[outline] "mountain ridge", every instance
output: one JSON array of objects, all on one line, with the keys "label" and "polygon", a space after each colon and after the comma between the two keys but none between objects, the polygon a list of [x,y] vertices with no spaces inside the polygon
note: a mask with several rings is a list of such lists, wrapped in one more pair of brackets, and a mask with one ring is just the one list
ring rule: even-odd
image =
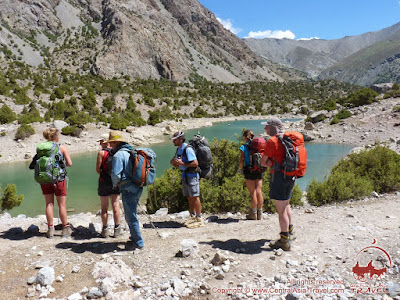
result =
[{"label": "mountain ridge", "polygon": [[[400,41],[400,22],[389,27],[373,32],[369,32],[355,36],[347,36],[340,39],[332,40],[314,39],[310,40],[270,39],[264,39],[260,40],[252,39],[244,39],[245,43],[255,52],[259,54],[263,57],[276,63],[304,71],[311,77],[317,79],[333,78],[355,84],[367,85],[381,82],[381,78],[377,76],[367,79],[364,70],[357,71],[357,69],[348,71],[354,73],[352,78],[344,77],[335,73],[335,69],[341,68],[346,70],[345,61],[351,56],[363,53],[362,50],[391,40]],[[400,47],[396,46],[388,57],[383,57],[378,61],[375,62],[371,68],[375,68],[381,63],[400,52]],[[369,64],[368,60],[363,64]],[[394,76],[388,76],[389,79]],[[396,57],[391,63],[397,59]],[[368,69],[367,71],[372,72]]]}]

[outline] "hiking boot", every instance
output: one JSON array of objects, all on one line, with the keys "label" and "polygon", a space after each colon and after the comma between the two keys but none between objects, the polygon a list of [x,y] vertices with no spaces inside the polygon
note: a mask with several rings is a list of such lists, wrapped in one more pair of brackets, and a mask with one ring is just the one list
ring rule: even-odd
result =
[{"label": "hiking boot", "polygon": [[296,234],[295,234],[293,226],[292,225],[289,229],[289,237],[291,241],[294,241],[296,238]]},{"label": "hiking boot", "polygon": [[49,225],[48,230],[46,233],[46,237],[49,238],[53,238],[54,236],[55,230],[54,226],[50,226]]},{"label": "hiking boot", "polygon": [[190,224],[191,223],[195,222],[196,220],[196,216],[194,214],[190,214],[190,218],[184,223],[184,226],[186,226]]},{"label": "hiking boot", "polygon": [[250,209],[249,214],[246,215],[246,219],[249,220],[257,220],[257,211],[252,211],[254,210]]},{"label": "hiking boot", "polygon": [[285,251],[289,251],[291,250],[291,246],[290,243],[289,238],[282,235],[281,234],[281,238],[274,242],[269,245],[271,249],[278,249],[280,248]]},{"label": "hiking boot", "polygon": [[110,229],[109,231],[108,227],[103,227],[101,232],[101,236],[104,238],[108,238],[110,235]]},{"label": "hiking boot", "polygon": [[66,238],[70,237],[72,233],[72,229],[70,225],[65,225],[67,226],[64,226],[62,230],[62,234],[61,236],[62,238]]},{"label": "hiking boot", "polygon": [[262,210],[259,210],[258,208],[257,213],[257,220],[262,220],[263,216],[263,214]]},{"label": "hiking boot", "polygon": [[143,246],[139,246],[135,243],[133,241],[129,240],[125,245],[125,250],[130,251],[130,250],[134,250],[134,251],[138,249],[141,250],[145,247]]},{"label": "hiking boot", "polygon": [[202,218],[200,217],[195,217],[195,220],[187,225],[185,226],[188,228],[192,228],[203,227],[205,224]]},{"label": "hiking boot", "polygon": [[121,226],[121,225],[116,228],[114,228],[114,238],[121,236],[123,234],[123,230]]}]

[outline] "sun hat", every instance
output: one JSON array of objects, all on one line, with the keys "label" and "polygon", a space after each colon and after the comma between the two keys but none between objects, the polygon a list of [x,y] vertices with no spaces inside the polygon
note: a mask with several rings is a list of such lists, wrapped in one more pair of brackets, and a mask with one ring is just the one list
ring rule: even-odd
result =
[{"label": "sun hat", "polygon": [[180,138],[185,139],[185,133],[181,131],[177,131],[179,132],[175,132],[172,137],[171,140],[176,140],[174,139]]},{"label": "sun hat", "polygon": [[118,131],[110,131],[108,139],[106,142],[106,143],[115,142],[123,142],[127,143],[127,142],[123,137],[122,132]]},{"label": "sun hat", "polygon": [[105,133],[106,134],[102,134],[101,137],[96,141],[99,142],[104,142],[108,140],[109,138],[109,134]]},{"label": "sun hat", "polygon": [[282,121],[279,118],[275,117],[271,117],[271,118],[264,122],[261,122],[261,125],[270,125],[280,129],[282,129],[283,125]]}]

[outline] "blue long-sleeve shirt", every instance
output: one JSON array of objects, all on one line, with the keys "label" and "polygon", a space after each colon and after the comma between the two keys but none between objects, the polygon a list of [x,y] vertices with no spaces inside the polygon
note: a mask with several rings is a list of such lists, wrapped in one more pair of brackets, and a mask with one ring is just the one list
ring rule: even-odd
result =
[{"label": "blue long-sleeve shirt", "polygon": [[126,143],[119,145],[116,149],[117,152],[114,154],[112,162],[111,177],[113,186],[117,186],[117,185],[122,182],[121,189],[126,189],[130,186],[134,184],[132,180],[132,165],[130,162],[130,150],[134,150],[132,146]]}]

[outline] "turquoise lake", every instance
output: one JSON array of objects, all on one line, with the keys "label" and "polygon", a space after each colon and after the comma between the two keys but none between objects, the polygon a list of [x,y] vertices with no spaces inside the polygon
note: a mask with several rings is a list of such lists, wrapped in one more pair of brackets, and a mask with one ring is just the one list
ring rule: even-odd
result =
[{"label": "turquoise lake", "polygon": [[[97,152],[91,152],[86,154],[72,155],[73,167],[68,168],[69,183],[67,201],[67,206],[71,213],[88,212],[97,212],[101,206],[97,194],[97,186],[98,176],[95,170],[96,158]],[[28,216],[35,216],[40,214],[44,214],[45,205],[43,196],[39,185],[33,180],[33,172],[27,168],[30,162],[24,162],[0,165],[0,185],[3,190],[7,184],[13,183],[17,185],[18,194],[24,194],[25,198],[20,207],[15,208],[8,212],[13,216],[20,214],[24,214]],[[302,178],[295,181],[304,190],[309,182],[314,178],[321,180],[327,175],[334,164],[344,156],[348,154],[353,147],[348,145],[306,143],[306,147],[308,152],[308,166],[306,175]],[[213,126],[186,131],[186,138],[189,139],[199,131],[203,135],[211,141],[213,138],[224,139],[237,140],[237,135],[240,136],[243,128],[249,128],[257,135],[261,134],[264,130],[260,120],[250,120],[248,121],[239,121],[215,123]],[[157,155],[157,176],[161,176],[165,169],[170,167],[169,162],[176,149],[167,135],[163,143],[150,145]],[[56,210],[54,215],[57,216]]]}]

